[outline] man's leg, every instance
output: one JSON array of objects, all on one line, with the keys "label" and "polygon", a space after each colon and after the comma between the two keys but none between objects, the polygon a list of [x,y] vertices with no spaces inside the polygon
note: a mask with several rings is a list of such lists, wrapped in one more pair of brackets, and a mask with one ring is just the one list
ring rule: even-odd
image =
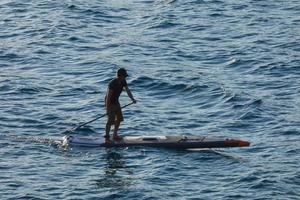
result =
[{"label": "man's leg", "polygon": [[107,110],[107,121],[105,129],[105,136],[103,136],[107,139],[109,139],[109,135],[111,128],[111,127],[114,123],[116,115],[115,108],[111,107],[111,108]]},{"label": "man's leg", "polygon": [[114,130],[113,136],[114,138],[118,137],[118,132],[120,124],[120,121],[118,120],[115,121]]},{"label": "man's leg", "polygon": [[108,121],[107,120],[105,131],[105,136],[103,136],[107,139],[109,139],[109,135],[111,127],[111,123]]},{"label": "man's leg", "polygon": [[120,139],[118,135],[118,131],[120,126],[121,121],[123,121],[123,117],[121,107],[119,104],[116,110],[116,117],[114,129],[113,138],[116,140]]}]

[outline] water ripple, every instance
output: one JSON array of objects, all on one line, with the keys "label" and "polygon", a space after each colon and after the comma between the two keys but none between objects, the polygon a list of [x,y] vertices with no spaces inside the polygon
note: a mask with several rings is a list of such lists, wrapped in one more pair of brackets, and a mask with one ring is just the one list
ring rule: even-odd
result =
[{"label": "water ripple", "polygon": [[[200,0],[90,1],[15,1],[5,0],[0,2],[0,123],[1,127],[0,142],[1,161],[0,196],[5,199],[106,199],[110,198],[129,199],[262,199],[266,198],[297,199],[299,187],[299,111],[300,74],[299,65],[299,2],[294,0],[273,2],[249,0],[244,1]],[[115,76],[115,71],[120,67],[128,68],[128,83],[139,103],[124,109],[124,119],[119,134],[128,135],[196,135],[232,137],[249,140],[252,146],[248,148],[211,151],[181,151],[144,148],[110,149],[62,148],[54,144],[54,139],[62,136],[63,131],[105,112],[103,102],[109,81]],[[77,131],[73,134],[99,136],[104,132],[105,117]],[[122,93],[121,98],[122,106],[131,100]]]}]

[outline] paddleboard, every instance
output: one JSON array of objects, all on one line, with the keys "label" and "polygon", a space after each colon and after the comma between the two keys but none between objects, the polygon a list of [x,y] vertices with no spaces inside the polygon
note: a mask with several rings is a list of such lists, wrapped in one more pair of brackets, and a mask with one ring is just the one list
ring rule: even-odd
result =
[{"label": "paddleboard", "polygon": [[218,148],[241,147],[245,147],[250,146],[250,142],[242,140],[236,139],[229,139],[215,138],[196,136],[124,136],[118,141],[113,141],[105,142],[105,139],[102,137],[84,137],[72,135],[67,135],[69,136],[64,136],[61,140],[62,144],[66,146],[72,146],[95,147],[132,147],[136,146],[153,147],[171,148],[178,149],[184,149],[207,148]]}]

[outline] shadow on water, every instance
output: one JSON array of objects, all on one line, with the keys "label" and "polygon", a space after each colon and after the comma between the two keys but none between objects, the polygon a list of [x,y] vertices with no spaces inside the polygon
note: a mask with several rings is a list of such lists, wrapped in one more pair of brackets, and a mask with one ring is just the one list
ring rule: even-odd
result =
[{"label": "shadow on water", "polygon": [[222,150],[212,150],[212,152],[225,158],[238,162],[247,162],[248,160],[246,158],[235,155],[236,154],[226,152]]},{"label": "shadow on water", "polygon": [[105,163],[102,175],[99,174],[99,178],[95,181],[96,186],[100,189],[107,188],[107,189],[112,188],[127,188],[134,184],[134,181],[132,177],[133,173],[126,164],[124,158],[123,159],[123,154],[118,152],[117,149],[112,148],[110,149],[105,149],[104,157]]},{"label": "shadow on water", "polygon": [[107,149],[106,152],[105,156],[106,162],[105,171],[105,175],[110,176],[116,175],[118,170],[122,169],[126,167],[125,162],[123,159],[122,155],[118,153],[118,152],[113,149]]},{"label": "shadow on water", "polygon": [[[130,157],[124,156],[124,149],[108,148],[104,149],[103,159],[102,159],[105,163],[103,167],[99,168],[102,171],[98,173],[98,177],[95,178],[94,183],[98,189],[109,189],[129,189],[135,185],[139,184],[139,172],[134,172],[132,168],[134,166],[128,166],[127,160],[131,159]],[[172,163],[181,163],[180,159],[185,163],[185,161],[191,163],[199,161],[205,161],[209,162],[209,160],[213,161],[219,160],[218,157],[231,160],[230,162],[240,163],[246,161],[244,159],[228,152],[223,151],[214,149],[196,150],[187,150],[165,149],[163,148],[159,150],[150,148],[143,151],[143,157],[136,156],[144,160],[146,156],[150,158],[145,160],[152,160],[147,167],[151,168],[151,166],[162,166],[158,163],[163,163],[167,160]],[[133,148],[138,151],[142,149],[139,148]],[[163,166],[166,164],[166,167],[170,165],[166,163],[161,165]],[[144,168],[143,164],[139,167]],[[174,168],[178,170],[178,166]],[[184,167],[180,169],[184,171]],[[186,155],[191,155],[187,157]],[[163,154],[160,153],[163,151]]]},{"label": "shadow on water", "polygon": [[[201,160],[215,160],[219,158],[217,157],[222,157],[220,158],[231,160],[232,162],[236,162],[240,163],[247,162],[247,159],[243,157],[239,156],[234,153],[230,151],[227,151],[223,149],[188,149],[187,152],[200,153],[204,157],[201,157]],[[231,148],[227,149],[228,150]]]}]

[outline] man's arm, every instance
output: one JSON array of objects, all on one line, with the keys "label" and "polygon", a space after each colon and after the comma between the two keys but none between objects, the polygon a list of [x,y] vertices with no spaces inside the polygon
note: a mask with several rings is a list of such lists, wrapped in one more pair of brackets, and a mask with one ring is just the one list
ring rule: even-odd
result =
[{"label": "man's arm", "polygon": [[131,99],[133,103],[136,103],[136,101],[133,96],[129,88],[127,87],[129,86],[125,86],[125,89],[129,98]]}]

